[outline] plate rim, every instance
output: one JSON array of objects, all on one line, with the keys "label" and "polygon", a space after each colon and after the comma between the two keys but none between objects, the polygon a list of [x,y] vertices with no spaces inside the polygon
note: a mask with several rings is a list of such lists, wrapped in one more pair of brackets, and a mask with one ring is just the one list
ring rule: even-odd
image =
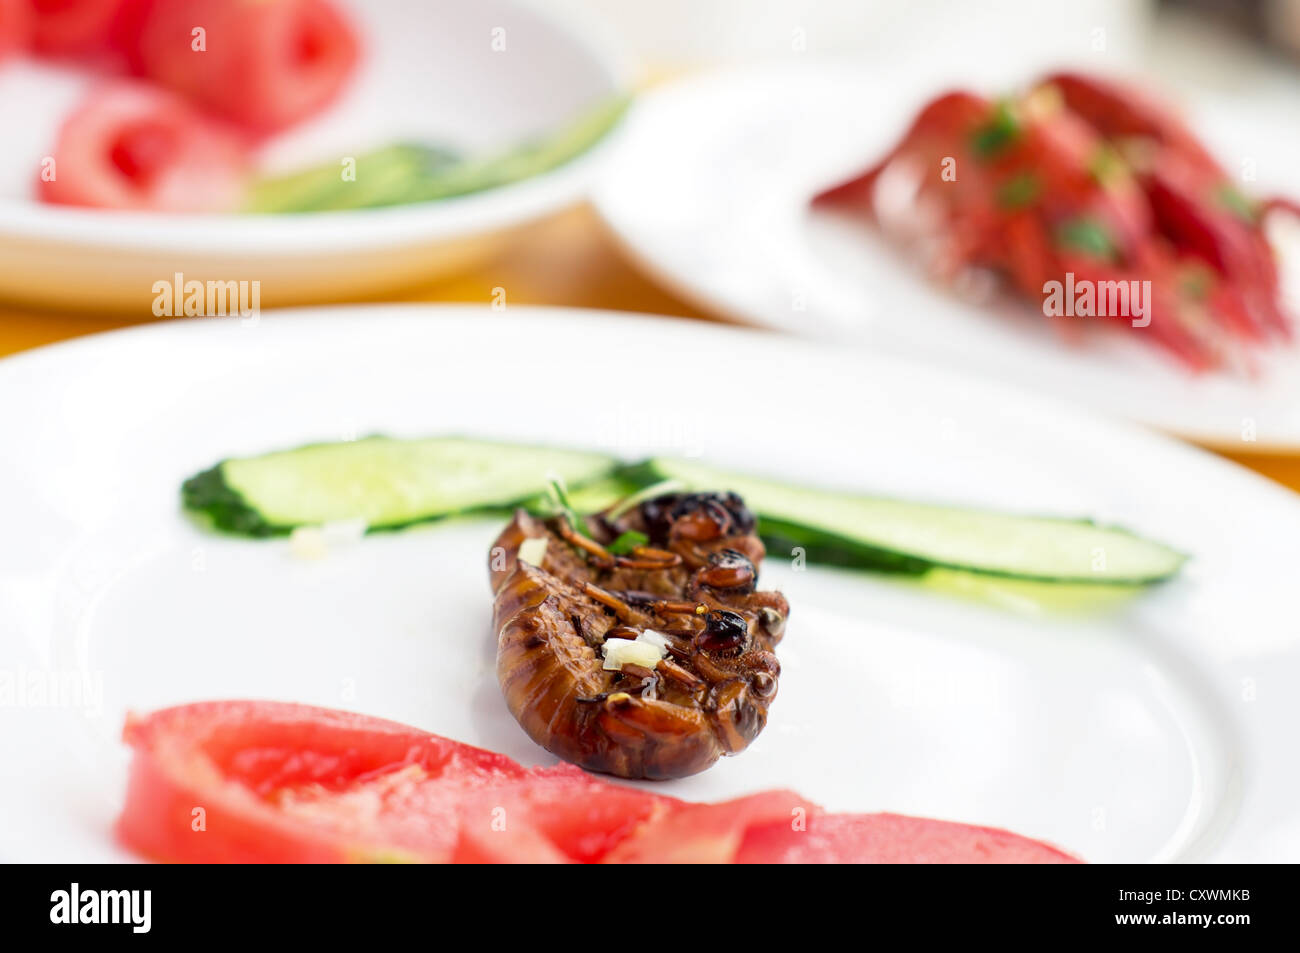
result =
[{"label": "plate rim", "polygon": [[[487,303],[461,302],[346,302],[329,304],[308,304],[270,309],[259,317],[259,321],[286,325],[314,320],[369,320],[374,316],[426,320],[512,321],[522,316],[527,320],[563,318],[575,322],[618,322],[650,328],[670,323],[677,330],[688,329],[688,333],[779,339],[787,346],[834,355],[838,359],[895,364],[918,376],[935,376],[962,381],[966,386],[1006,397],[1018,398],[1117,432],[1127,439],[1148,443],[1249,483],[1284,506],[1300,505],[1300,494],[1269,478],[1206,447],[1136,421],[1115,417],[1054,394],[1035,393],[1013,383],[939,367],[913,356],[855,348],[846,353],[826,342],[801,337],[771,328],[697,319],[689,316],[564,305],[516,304],[499,311]],[[49,359],[53,355],[97,347],[100,343],[158,334],[189,334],[202,327],[214,332],[225,321],[201,316],[165,318],[76,336],[0,356],[0,382],[13,367]]]}]

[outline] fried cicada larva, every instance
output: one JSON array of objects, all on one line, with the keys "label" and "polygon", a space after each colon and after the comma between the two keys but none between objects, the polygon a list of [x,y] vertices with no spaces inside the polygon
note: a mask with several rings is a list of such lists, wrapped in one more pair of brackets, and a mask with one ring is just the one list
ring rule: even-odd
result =
[{"label": "fried cicada larva", "polygon": [[[773,649],[782,636],[789,607],[781,593],[755,590],[763,551],[752,515],[734,493],[667,494],[646,501],[614,520],[600,513],[573,527],[565,515],[542,520],[520,509],[495,542],[490,560],[499,681],[510,712],[533,740],[561,758],[587,769],[628,778],[667,779],[699,773],[720,757],[744,750],[765,726],[781,670]],[[614,542],[631,536],[641,544],[615,547]]]}]

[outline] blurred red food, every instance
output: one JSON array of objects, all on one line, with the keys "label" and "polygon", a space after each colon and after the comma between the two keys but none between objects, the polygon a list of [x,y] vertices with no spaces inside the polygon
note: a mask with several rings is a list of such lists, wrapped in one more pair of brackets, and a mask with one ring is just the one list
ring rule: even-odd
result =
[{"label": "blurred red food", "polygon": [[125,0],[26,0],[34,15],[33,47],[38,53],[54,56],[77,56],[108,51],[113,24]]},{"label": "blurred red food", "polygon": [[358,61],[358,41],[352,26],[333,5],[323,0],[134,0],[120,21],[116,41],[124,50],[134,72],[183,95],[198,105],[257,134],[272,133],[307,118],[326,106],[339,93]]},{"label": "blurred red food", "polygon": [[[1039,302],[1069,337],[1072,330],[1050,297],[1048,288],[1085,288],[1081,316],[1111,319],[1137,327],[1192,369],[1253,365],[1249,348],[1289,339],[1292,325],[1282,306],[1276,260],[1264,229],[1269,213],[1293,209],[1285,200],[1258,200],[1245,194],[1176,115],[1137,90],[1095,77],[1065,73],[1046,77],[1021,95],[997,101],[957,90],[927,103],[896,147],[868,169],[816,197],[815,201],[855,211],[920,249],[939,278],[951,281],[967,268],[989,269],[1027,300]],[[1107,308],[1093,307],[1085,295],[1107,293]],[[892,176],[895,188],[876,188]]]},{"label": "blurred red food", "polygon": [[794,830],[787,820],[749,828],[733,860],[737,863],[994,863],[1075,864],[1077,859],[1052,846],[999,829],[882,813],[878,814],[815,814],[808,817],[805,830]]},{"label": "blurred red food", "polygon": [[175,94],[138,82],[123,79],[95,89],[63,124],[52,156],[53,164],[43,169],[38,184],[39,195],[46,202],[103,208],[171,212],[230,211],[238,206],[246,178],[245,148],[239,136],[225,125],[204,116]]},{"label": "blurred red food", "polygon": [[0,62],[12,54],[27,47],[31,40],[32,19],[29,0],[0,0]]}]

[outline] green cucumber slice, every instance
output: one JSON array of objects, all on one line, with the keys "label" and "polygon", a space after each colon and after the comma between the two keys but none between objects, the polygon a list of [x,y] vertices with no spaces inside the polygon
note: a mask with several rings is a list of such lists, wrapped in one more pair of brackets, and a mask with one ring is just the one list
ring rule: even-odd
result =
[{"label": "green cucumber slice", "polygon": [[342,163],[338,159],[304,170],[257,179],[251,185],[243,207],[246,212],[261,214],[303,213],[375,208],[435,201],[485,191],[546,173],[567,163],[590,149],[615,126],[630,104],[628,96],[619,95],[598,102],[558,128],[498,153],[464,156],[439,146],[412,142],[398,142],[356,158],[354,176],[344,181]]},{"label": "green cucumber slice", "polygon": [[759,517],[759,533],[773,550],[801,545],[809,561],[886,571],[917,573],[940,567],[1009,578],[1055,582],[1125,585],[1151,584],[1175,575],[1188,557],[1170,548],[1120,528],[1100,526],[1090,521],[1036,517],[913,502],[788,485],[779,482],[737,474],[691,461],[656,458],[623,471],[625,477],[642,482],[673,478],[697,490],[730,490],[740,494]]},{"label": "green cucumber slice", "polygon": [[574,488],[609,475],[616,464],[613,458],[602,454],[515,445],[454,437],[408,440],[378,436],[350,442],[315,444],[255,457],[228,459],[184,482],[181,499],[187,509],[206,516],[219,529],[250,536],[268,536],[289,533],[294,527],[357,519],[365,520],[369,529],[394,529],[451,515],[506,506],[525,501],[545,488],[549,475],[558,475]]},{"label": "green cucumber slice", "polygon": [[329,163],[293,173],[256,180],[250,188],[244,211],[262,214],[338,210],[379,207],[403,203],[414,182],[426,181],[455,166],[461,159],[447,150],[418,143],[395,143],[356,159],[355,177],[344,180],[341,162]]}]

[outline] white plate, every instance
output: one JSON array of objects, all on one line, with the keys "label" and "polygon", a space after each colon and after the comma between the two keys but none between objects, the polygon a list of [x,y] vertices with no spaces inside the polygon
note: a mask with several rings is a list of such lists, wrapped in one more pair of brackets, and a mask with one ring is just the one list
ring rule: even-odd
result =
[{"label": "white plate", "polygon": [[[788,785],[837,810],[888,810],[1003,826],[1058,843],[1094,861],[1300,859],[1300,773],[1294,752],[1300,637],[1294,622],[1294,567],[1300,563],[1300,503],[1278,487],[1207,454],[1022,393],[881,356],[836,352],[782,337],[691,323],[564,310],[370,307],[277,315],[250,327],[219,319],[173,322],[79,340],[0,361],[0,406],[26,408],[0,423],[0,657],[11,694],[0,694],[0,856],[13,861],[119,859],[108,829],[122,801],[126,752],[117,739],[125,712],[203,699],[254,697],[302,701],[384,715],[537,764],[552,761],[512,722],[496,687],[485,558],[500,523],[467,521],[368,538],[316,562],[292,557],[288,542],[229,539],[202,532],[177,510],[179,482],[222,457],[380,431],[409,436],[447,432],[606,448],[632,459],[651,453],[693,454],[734,468],[893,494],[1116,520],[1195,554],[1183,578],[1095,618],[1009,610],[863,574],[806,568],[775,552],[764,566],[764,584],[784,589],[794,609],[781,653],[785,672],[768,728],[750,750],[695,777],[655,788],[687,798],[715,798]],[[62,705],[41,704],[33,686],[63,685]]]},{"label": "white plate", "polygon": [[[629,119],[596,193],[597,208],[635,258],[663,282],[704,307],[749,322],[805,335],[859,343],[1072,399],[1088,406],[1212,444],[1241,449],[1300,448],[1300,349],[1283,347],[1266,356],[1258,378],[1222,373],[1191,376],[1135,333],[1089,331],[1085,347],[1069,347],[1032,309],[1021,304],[986,309],[964,302],[934,285],[868,229],[807,208],[812,194],[864,167],[893,143],[926,98],[956,83],[926,68],[877,64],[873,70],[833,65],[738,70],[691,79],[642,98]],[[1243,122],[1241,109],[1207,101],[1197,114],[1228,169],[1249,168],[1255,190],[1300,189],[1291,157],[1297,140],[1284,123]],[[1300,227],[1282,228],[1276,236],[1285,248],[1293,312],[1300,309]],[[998,90],[1013,81],[992,63],[983,75],[962,85]],[[1034,75],[1015,71],[1021,84]]]},{"label": "white plate", "polygon": [[[262,281],[263,304],[332,300],[435,277],[467,264],[491,247],[493,235],[576,202],[584,194],[604,148],[600,147],[549,173],[488,192],[432,203],[356,212],[269,216],[166,216],[54,207],[32,199],[35,171],[53,146],[59,125],[96,78],[33,60],[0,67],[0,127],[6,130],[0,157],[0,295],[45,304],[150,309],[153,283],[181,271],[188,279]],[[466,0],[429,4],[387,0],[340,0],[363,39],[363,63],[338,102],[320,116],[271,140],[259,161],[272,171],[308,166],[340,156],[357,156],[400,139],[416,139],[470,150],[507,147],[550,129],[627,87],[625,71],[605,41],[522,0]]]}]

